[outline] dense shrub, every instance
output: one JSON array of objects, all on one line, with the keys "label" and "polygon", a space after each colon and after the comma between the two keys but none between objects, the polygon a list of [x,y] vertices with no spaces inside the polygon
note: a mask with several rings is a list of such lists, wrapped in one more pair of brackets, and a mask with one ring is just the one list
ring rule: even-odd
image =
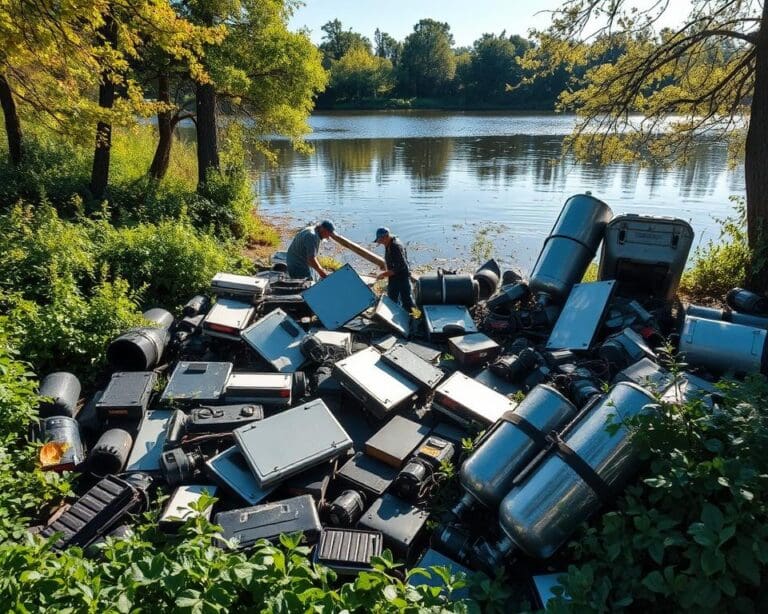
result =
[{"label": "dense shrub", "polygon": [[603,515],[570,546],[574,561],[563,580],[571,600],[552,604],[552,612],[675,611],[717,611],[760,612],[768,608],[768,599],[761,587],[768,570],[768,438],[768,385],[762,376],[756,376],[744,383],[728,383],[720,409],[711,412],[703,402],[660,403],[655,411],[631,423],[648,463],[644,477],[619,499],[616,509]]},{"label": "dense shrub", "polygon": [[711,240],[703,247],[697,248],[694,254],[693,265],[683,276],[681,284],[681,292],[694,300],[704,300],[711,299],[722,300],[729,289],[738,286],[743,286],[746,280],[751,253],[747,242],[745,209],[743,205],[737,206],[737,215],[721,221],[721,236],[717,242]]},{"label": "dense shrub", "polygon": [[245,268],[246,264],[239,256],[239,249],[234,245],[222,243],[210,235],[199,232],[186,222],[165,221],[158,224],[142,224],[132,227],[116,228],[102,227],[97,258],[111,277],[119,277],[127,280],[131,287],[142,289],[143,306],[161,306],[173,310],[183,304],[194,294],[208,289],[213,275],[220,271],[235,272]]}]

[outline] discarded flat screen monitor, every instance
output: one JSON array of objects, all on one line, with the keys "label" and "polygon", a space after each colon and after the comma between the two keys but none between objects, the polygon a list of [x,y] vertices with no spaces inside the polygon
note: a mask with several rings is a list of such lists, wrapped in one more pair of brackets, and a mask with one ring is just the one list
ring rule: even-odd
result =
[{"label": "discarded flat screen monitor", "polygon": [[457,305],[424,305],[422,308],[425,320],[426,330],[430,340],[442,340],[446,338],[464,334],[478,332],[475,323],[466,307]]},{"label": "discarded flat screen monitor", "polygon": [[375,304],[376,296],[349,264],[344,266],[316,283],[302,293],[303,298],[321,322],[325,328],[332,330],[337,329]]},{"label": "discarded flat screen monitor", "polygon": [[606,309],[616,284],[615,280],[602,282],[582,283],[574,285],[551,333],[546,346],[547,349],[589,350],[604,318]]},{"label": "discarded flat screen monitor", "polygon": [[372,347],[368,347],[335,364],[333,370],[333,375],[350,394],[356,398],[364,407],[378,418],[382,418],[415,397],[421,386],[410,379],[385,362],[379,352]]},{"label": "discarded flat screen monitor", "polygon": [[276,486],[265,488],[260,487],[237,446],[233,446],[206,461],[205,466],[205,471],[208,477],[252,505],[258,504],[270,494]]},{"label": "discarded flat screen monitor", "polygon": [[137,433],[127,464],[125,472],[135,472],[158,473],[160,469],[160,460],[166,437],[166,428],[172,412],[165,410],[149,411],[145,414]]},{"label": "discarded flat screen monitor", "polygon": [[306,360],[300,348],[302,343],[307,336],[303,329],[288,315],[283,310],[278,308],[265,315],[241,333],[242,339],[279,372],[296,372]]},{"label": "discarded flat screen monitor", "polygon": [[456,372],[437,387],[433,401],[433,408],[465,426],[474,425],[484,428],[496,422],[505,412],[514,410],[517,404],[505,396],[470,378],[460,372]]},{"label": "discarded flat screen monitor", "polygon": [[408,337],[410,330],[410,316],[403,307],[385,295],[382,295],[377,304],[373,316],[374,319],[386,325],[387,327],[403,337]]},{"label": "discarded flat screen monitor", "polygon": [[261,487],[268,487],[309,468],[337,456],[353,446],[352,440],[322,400],[318,399],[267,418],[234,430],[235,441]]},{"label": "discarded flat screen monitor", "polygon": [[160,400],[164,403],[177,403],[185,405],[192,403],[215,403],[220,401],[226,384],[232,370],[233,365],[229,362],[198,362],[180,361],[169,378]]}]

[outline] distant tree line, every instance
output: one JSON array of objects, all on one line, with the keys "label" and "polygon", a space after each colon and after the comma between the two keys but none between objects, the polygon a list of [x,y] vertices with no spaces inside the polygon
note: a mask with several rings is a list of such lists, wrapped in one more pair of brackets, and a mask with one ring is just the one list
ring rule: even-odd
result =
[{"label": "distant tree line", "polygon": [[373,42],[362,34],[345,28],[340,20],[335,19],[322,26],[324,36],[319,48],[323,56],[323,64],[330,74],[328,89],[318,97],[317,106],[323,108],[338,106],[385,106],[398,103],[398,99],[420,99],[437,106],[474,107],[496,107],[545,110],[554,109],[558,95],[566,88],[570,76],[565,70],[553,71],[545,77],[532,80],[520,61],[534,44],[520,35],[508,35],[505,30],[498,34],[485,33],[470,47],[456,47],[449,24],[431,19],[421,19],[402,42],[376,28]]}]

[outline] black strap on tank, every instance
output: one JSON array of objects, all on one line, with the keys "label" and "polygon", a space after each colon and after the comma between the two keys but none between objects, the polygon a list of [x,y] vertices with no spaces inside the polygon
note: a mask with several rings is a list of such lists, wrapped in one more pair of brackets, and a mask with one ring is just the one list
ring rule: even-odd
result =
[{"label": "black strap on tank", "polygon": [[512,411],[507,411],[502,415],[501,419],[505,421],[513,424],[517,427],[527,436],[537,444],[541,448],[545,448],[549,446],[549,442],[545,434],[522,416]]},{"label": "black strap on tank", "polygon": [[553,432],[549,436],[556,454],[572,469],[576,472],[579,476],[597,495],[604,504],[613,499],[614,493],[610,486],[597,474],[592,467],[561,439],[559,435]]}]

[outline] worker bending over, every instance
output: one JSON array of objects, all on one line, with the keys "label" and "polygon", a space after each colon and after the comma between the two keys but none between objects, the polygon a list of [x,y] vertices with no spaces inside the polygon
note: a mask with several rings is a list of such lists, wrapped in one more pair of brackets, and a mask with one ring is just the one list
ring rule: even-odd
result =
[{"label": "worker bending over", "polygon": [[401,304],[404,309],[410,313],[415,306],[410,279],[410,272],[405,245],[385,227],[377,228],[375,242],[385,246],[385,256],[386,270],[378,275],[376,279],[388,279],[387,293],[390,299]]},{"label": "worker bending over", "polygon": [[320,278],[324,278],[329,274],[320,264],[317,258],[321,241],[329,238],[333,235],[335,228],[333,223],[329,220],[324,220],[318,224],[304,228],[295,235],[287,251],[287,266],[288,274],[293,278],[314,278],[313,269]]}]

